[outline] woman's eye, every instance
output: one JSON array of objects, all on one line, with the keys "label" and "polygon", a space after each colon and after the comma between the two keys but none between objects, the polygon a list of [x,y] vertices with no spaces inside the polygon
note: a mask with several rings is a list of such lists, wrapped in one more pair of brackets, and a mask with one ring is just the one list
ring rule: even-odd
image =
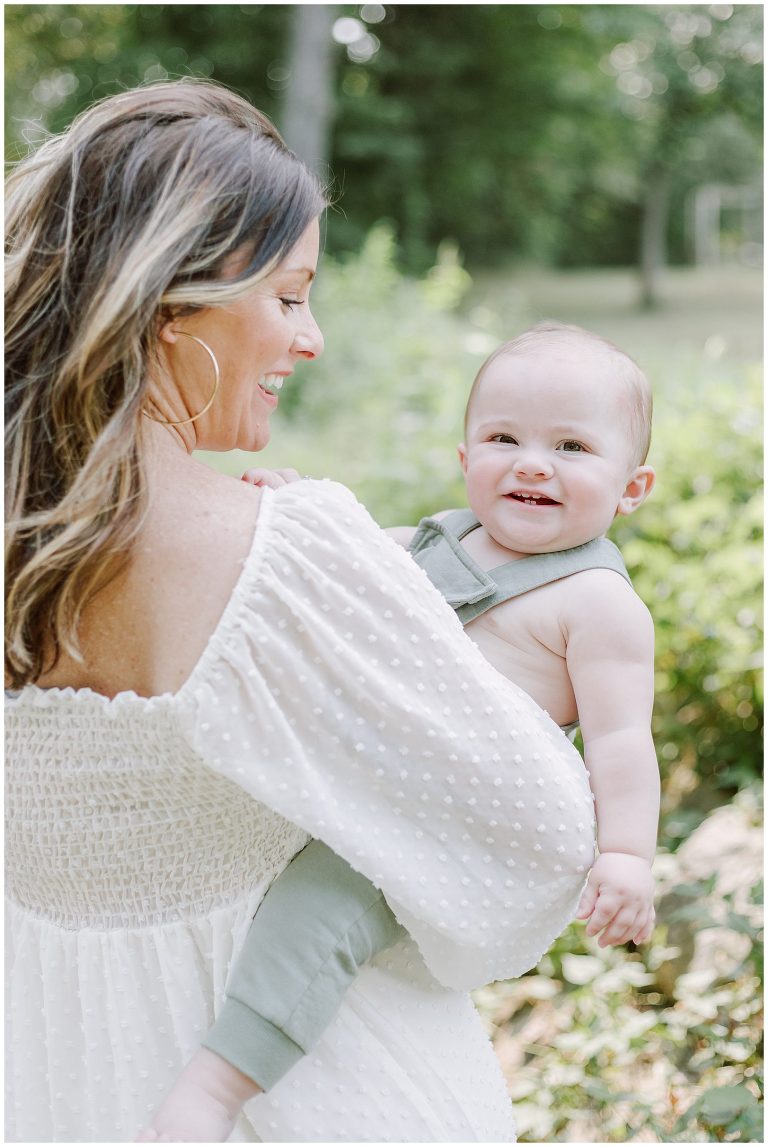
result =
[{"label": "woman's eye", "polygon": [[584,448],[582,444],[573,440],[566,440],[561,445],[561,449],[565,452],[583,452]]},{"label": "woman's eye", "polygon": [[501,433],[492,436],[489,440],[493,442],[497,442],[505,444],[512,444],[517,445],[517,441],[512,435]]},{"label": "woman's eye", "polygon": [[284,298],[280,298],[281,304],[286,307],[291,308],[302,304],[303,300],[298,299]]}]

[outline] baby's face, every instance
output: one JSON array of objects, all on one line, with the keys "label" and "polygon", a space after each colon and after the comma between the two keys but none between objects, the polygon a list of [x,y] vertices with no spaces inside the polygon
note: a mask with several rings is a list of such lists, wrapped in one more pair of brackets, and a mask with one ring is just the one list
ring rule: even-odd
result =
[{"label": "baby's face", "polygon": [[565,343],[527,354],[501,355],[490,364],[477,387],[471,406],[465,443],[459,448],[470,506],[493,539],[504,548],[523,554],[555,551],[575,547],[605,533],[617,513],[629,513],[639,502],[638,474],[650,468],[634,466],[630,427],[630,396],[628,384],[616,376],[616,364],[610,355],[578,343]]}]

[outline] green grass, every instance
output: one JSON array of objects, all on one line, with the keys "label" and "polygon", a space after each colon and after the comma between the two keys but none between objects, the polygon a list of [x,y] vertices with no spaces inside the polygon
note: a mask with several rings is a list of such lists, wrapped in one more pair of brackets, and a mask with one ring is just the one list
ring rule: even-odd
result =
[{"label": "green grass", "polygon": [[711,268],[670,268],[660,278],[661,306],[648,312],[637,307],[638,281],[634,269],[615,269],[554,271],[535,268],[513,269],[507,274],[477,274],[467,303],[510,315],[514,322],[521,313],[533,320],[548,317],[595,329],[637,358],[641,363],[663,361],[667,355],[700,356],[706,361],[757,362],[762,357],[762,270],[734,266]]}]

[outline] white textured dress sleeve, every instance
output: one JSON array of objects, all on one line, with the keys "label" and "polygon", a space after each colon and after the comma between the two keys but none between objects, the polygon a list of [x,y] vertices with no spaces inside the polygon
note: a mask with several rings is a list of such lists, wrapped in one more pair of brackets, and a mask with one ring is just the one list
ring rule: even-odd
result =
[{"label": "white textured dress sleeve", "polygon": [[295,483],[275,491],[265,489],[251,556],[207,650],[179,696],[185,733],[205,763],[330,847],[382,889],[396,916],[414,937],[431,972],[446,986],[466,989],[529,970],[571,919],[593,857],[593,803],[582,759],[561,731],[526,694],[494,670],[464,633],[452,610],[404,550],[386,536],[347,489],[328,481]]}]

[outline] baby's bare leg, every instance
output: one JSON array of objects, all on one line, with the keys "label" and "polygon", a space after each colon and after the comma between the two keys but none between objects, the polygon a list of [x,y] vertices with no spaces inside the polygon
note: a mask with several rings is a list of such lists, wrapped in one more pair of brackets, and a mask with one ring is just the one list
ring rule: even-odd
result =
[{"label": "baby's bare leg", "polygon": [[211,1050],[203,1047],[199,1049],[183,1070],[156,1112],[149,1125],[137,1137],[136,1142],[224,1142],[229,1138],[241,1109],[246,1101],[261,1091],[260,1086]]}]

